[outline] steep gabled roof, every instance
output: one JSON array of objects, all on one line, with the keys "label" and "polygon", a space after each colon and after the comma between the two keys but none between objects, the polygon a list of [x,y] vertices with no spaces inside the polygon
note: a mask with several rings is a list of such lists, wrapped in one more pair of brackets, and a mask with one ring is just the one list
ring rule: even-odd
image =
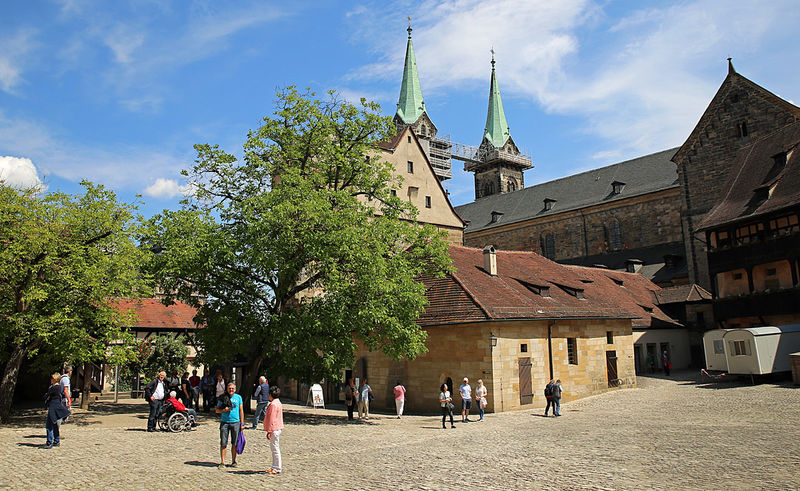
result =
[{"label": "steep gabled roof", "polygon": [[[800,143],[800,122],[795,122],[784,127],[740,150],[732,166],[732,171],[724,188],[726,193],[705,217],[697,228],[701,230],[746,220],[794,207],[800,206],[800,154],[798,147]],[[786,160],[782,161],[784,153]]]},{"label": "steep gabled roof", "polygon": [[683,303],[709,301],[713,300],[713,295],[703,288],[696,284],[686,284],[665,288],[655,292],[656,299],[660,305],[676,303]]},{"label": "steep gabled roof", "polygon": [[721,114],[725,113],[725,101],[730,91],[737,86],[743,86],[753,94],[761,97],[763,101],[794,114],[800,118],[800,108],[792,104],[736,72],[729,60],[729,67],[728,74],[687,139],[678,149],[672,159],[675,162],[680,162],[692,149],[699,141],[706,128]]},{"label": "steep gabled roof", "polygon": [[197,310],[185,303],[177,301],[172,305],[166,306],[159,299],[150,298],[137,300],[125,299],[118,299],[113,302],[120,311],[133,310],[140,318],[130,326],[123,326],[130,328],[184,330],[193,330],[199,327],[193,319],[197,314]]},{"label": "steep gabled roof", "polygon": [[496,148],[502,148],[510,136],[510,130],[505,115],[499,88],[496,77],[494,56],[491,63],[492,66],[489,99],[486,123],[484,133],[484,138]]},{"label": "steep gabled roof", "polygon": [[411,37],[412,28],[409,25],[408,32],[408,37],[403,76],[396,114],[405,124],[414,124],[426,110],[417,69],[416,59]]},{"label": "steep gabled roof", "polygon": [[[670,159],[675,152],[675,148],[626,161],[507,193],[488,196],[467,204],[456,207],[456,210],[468,224],[466,232],[474,232],[497,227],[521,221],[558,214],[563,212],[629,198],[635,196],[677,187],[678,176],[676,166]],[[615,195],[612,185],[615,181],[624,184],[622,192]],[[545,199],[557,200],[551,209],[546,211],[543,204]],[[502,219],[496,222],[491,222],[492,211],[503,213]]]}]

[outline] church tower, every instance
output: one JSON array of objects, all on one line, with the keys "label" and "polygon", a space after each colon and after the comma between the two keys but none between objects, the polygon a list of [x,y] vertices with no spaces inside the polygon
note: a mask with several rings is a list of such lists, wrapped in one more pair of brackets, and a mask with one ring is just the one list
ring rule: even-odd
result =
[{"label": "church tower", "polygon": [[428,115],[423,98],[411,35],[412,29],[409,23],[407,45],[401,89],[394,121],[399,130],[409,125],[419,139],[425,152],[432,165],[437,176],[441,180],[449,179],[452,175],[451,170],[450,152],[451,146],[448,138],[437,138],[437,129]]},{"label": "church tower", "polygon": [[515,191],[524,187],[524,171],[533,167],[530,157],[522,155],[512,139],[506,118],[496,77],[494,54],[492,52],[489,102],[486,123],[482,141],[475,155],[470,159],[465,159],[465,171],[475,172],[475,195],[476,199],[487,196]]}]

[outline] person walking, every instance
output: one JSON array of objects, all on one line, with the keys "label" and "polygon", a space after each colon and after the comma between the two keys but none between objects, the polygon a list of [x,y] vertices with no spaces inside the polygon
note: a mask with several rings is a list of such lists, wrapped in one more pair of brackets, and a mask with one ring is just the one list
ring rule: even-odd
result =
[{"label": "person walking", "polygon": [[397,419],[401,419],[403,413],[405,398],[406,390],[399,380],[393,390],[394,392],[396,408],[397,415]]},{"label": "person walking", "polygon": [[215,403],[212,404],[213,400],[214,390],[214,378],[210,374],[209,370],[205,368],[204,374],[200,381],[200,389],[203,395],[203,409],[205,412],[209,412],[212,405],[215,405]]},{"label": "person walking", "polygon": [[368,383],[365,377],[359,389],[358,409],[359,415],[359,419],[368,420],[369,418],[369,406],[370,398],[373,397],[372,390]]},{"label": "person walking", "polygon": [[259,384],[256,388],[253,396],[256,400],[257,404],[255,411],[252,429],[256,429],[259,422],[263,421],[265,413],[270,402],[270,387],[265,376],[260,376],[259,380]]},{"label": "person walking", "polygon": [[484,418],[485,408],[488,404],[486,397],[488,393],[488,389],[483,385],[482,379],[479,379],[477,383],[478,384],[475,389],[475,393],[476,405],[478,406],[480,418],[479,421],[483,422]]},{"label": "person walking", "polygon": [[458,388],[460,393],[462,401],[462,422],[470,422],[469,418],[468,418],[471,407],[472,391],[468,378],[464,377],[462,385]]},{"label": "person walking", "polygon": [[446,429],[446,419],[449,414],[451,428],[455,428],[453,414],[453,409],[452,398],[446,384],[442,384],[440,387],[440,391],[439,400],[441,408],[442,416],[442,425],[443,429]]},{"label": "person walking", "polygon": [[353,378],[349,378],[347,381],[347,384],[345,388],[345,402],[347,410],[348,418],[350,421],[354,420],[353,414],[355,409],[357,405],[358,397],[358,393],[355,387]]},{"label": "person walking", "polygon": [[190,384],[191,392],[192,405],[195,411],[199,411],[200,407],[199,403],[201,388],[201,378],[197,374],[198,372],[195,368],[192,372],[192,375],[189,379]]},{"label": "person walking", "polygon": [[282,461],[280,447],[280,437],[284,426],[283,422],[282,405],[279,399],[280,395],[280,390],[278,386],[274,386],[269,388],[269,404],[266,409],[266,413],[263,424],[264,429],[267,433],[267,438],[270,442],[270,447],[272,455],[272,467],[266,472],[270,474],[280,474],[282,470]]},{"label": "person walking", "polygon": [[244,427],[244,414],[241,395],[236,394],[236,386],[232,383],[227,383],[226,392],[227,397],[220,396],[217,401],[216,412],[221,415],[220,420],[220,461],[219,468],[225,468],[225,455],[230,435],[231,451],[231,467],[237,467],[237,461],[236,444],[238,439],[239,433]]},{"label": "person walking", "polygon": [[49,449],[55,446],[56,447],[60,446],[60,421],[70,415],[70,410],[63,404],[63,392],[60,383],[61,374],[57,372],[51,375],[50,385],[45,396],[45,404],[48,410],[47,417],[45,425],[46,429],[46,441],[45,448]]},{"label": "person walking", "polygon": [[147,431],[152,432],[156,431],[157,424],[161,411],[162,403],[166,394],[166,388],[165,384],[166,372],[162,371],[145,387],[145,399],[148,401],[150,408],[148,419]]},{"label": "person walking", "polygon": [[190,380],[190,375],[188,371],[183,374],[181,380],[181,384],[179,390],[180,390],[179,394],[182,401],[185,406],[191,408],[192,406],[192,390]]},{"label": "person walking", "polygon": [[552,405],[554,417],[556,414],[555,405],[553,399],[553,387],[555,383],[554,380],[551,379],[546,386],[544,390],[544,394],[546,398],[547,404],[545,409],[544,416],[546,417],[548,416],[548,412]]},{"label": "person walking", "polygon": [[649,369],[649,373],[652,374],[655,372],[655,363],[654,354],[652,353],[648,353],[647,356],[647,364]]},{"label": "person walking", "polygon": [[560,402],[562,394],[562,388],[560,379],[558,379],[553,386],[552,391],[552,395],[554,411],[554,416],[559,417],[561,416],[560,411]]},{"label": "person walking", "polygon": [[[71,375],[73,371],[72,366],[65,364],[63,373],[60,376],[59,384],[62,395],[62,403],[67,409],[71,411],[71,405],[72,401],[71,392]],[[67,417],[59,420],[59,431],[61,424],[67,422]]]},{"label": "person walking", "polygon": [[662,356],[662,364],[664,372],[666,376],[670,376],[671,365],[670,356],[668,351],[664,350]]}]

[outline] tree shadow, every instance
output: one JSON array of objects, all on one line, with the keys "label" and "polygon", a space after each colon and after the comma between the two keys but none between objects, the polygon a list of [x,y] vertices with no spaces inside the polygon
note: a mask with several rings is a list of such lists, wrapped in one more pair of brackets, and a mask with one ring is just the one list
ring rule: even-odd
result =
[{"label": "tree shadow", "polygon": [[337,425],[368,424],[373,425],[378,424],[368,420],[364,421],[348,420],[346,413],[339,415],[334,415],[318,414],[303,412],[284,411],[284,422],[305,425]]}]

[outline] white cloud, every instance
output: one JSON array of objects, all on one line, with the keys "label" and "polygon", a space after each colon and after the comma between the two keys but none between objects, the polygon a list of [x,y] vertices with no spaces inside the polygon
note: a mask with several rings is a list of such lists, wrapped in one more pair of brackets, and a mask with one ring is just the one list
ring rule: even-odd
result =
[{"label": "white cloud", "polygon": [[0,89],[11,94],[15,94],[15,89],[23,80],[22,76],[23,66],[28,55],[37,46],[34,40],[35,30],[25,28],[17,30],[14,34],[7,37],[0,37]]},{"label": "white cloud", "polygon": [[36,167],[30,159],[8,156],[0,156],[0,182],[18,188],[39,188],[44,189],[45,187],[38,174]]},{"label": "white cloud", "polygon": [[111,49],[114,54],[116,63],[125,64],[130,63],[133,59],[132,55],[137,49],[143,45],[145,38],[142,30],[129,27],[122,24],[118,24],[107,33],[104,39],[105,44]]},{"label": "white cloud", "polygon": [[157,178],[154,183],[143,190],[143,193],[148,196],[163,199],[170,199],[180,195],[185,196],[189,195],[191,191],[191,185],[179,185],[177,181],[173,179]]}]

